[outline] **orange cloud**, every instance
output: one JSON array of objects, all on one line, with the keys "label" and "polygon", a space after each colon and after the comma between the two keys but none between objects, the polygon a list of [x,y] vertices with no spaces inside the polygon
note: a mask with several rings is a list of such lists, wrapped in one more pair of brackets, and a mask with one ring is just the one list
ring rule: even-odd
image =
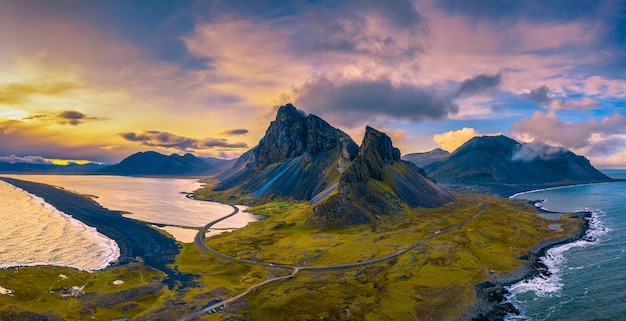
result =
[{"label": "orange cloud", "polygon": [[462,129],[454,131],[450,131],[439,134],[434,135],[433,139],[438,146],[443,149],[451,152],[455,150],[470,139],[476,136],[482,135],[473,128],[464,127]]},{"label": "orange cloud", "polygon": [[40,80],[42,81],[23,82],[9,83],[0,85],[0,104],[13,105],[21,104],[29,100],[33,96],[39,95],[44,96],[57,96],[62,95],[68,92],[83,87],[79,84],[71,81],[52,81]]}]

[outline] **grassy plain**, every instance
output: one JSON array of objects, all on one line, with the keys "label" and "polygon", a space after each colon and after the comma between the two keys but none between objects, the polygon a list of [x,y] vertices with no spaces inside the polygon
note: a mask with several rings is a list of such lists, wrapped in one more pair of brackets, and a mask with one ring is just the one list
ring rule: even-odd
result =
[{"label": "grassy plain", "polygon": [[[157,271],[147,269],[141,263],[133,263],[93,273],[80,271],[70,268],[48,266],[15,268],[0,270],[0,283],[3,287],[14,290],[13,295],[0,295],[0,316],[2,320],[9,319],[8,314],[23,311],[28,311],[45,314],[53,314],[69,320],[91,319],[92,315],[96,320],[108,320],[141,313],[158,304],[166,288],[161,282],[164,275]],[[60,298],[61,288],[70,288],[84,285],[84,292],[92,295],[83,295],[79,298]],[[123,280],[124,284],[116,285],[112,283],[116,280]],[[126,297],[121,297],[118,293],[126,293]],[[135,289],[133,294],[129,294],[129,289]]]},{"label": "grassy plain", "polygon": [[[248,295],[244,309],[230,312],[244,316],[246,320],[432,320],[457,320],[475,300],[474,286],[496,274],[506,274],[521,268],[524,261],[518,259],[543,240],[572,234],[581,227],[582,221],[565,217],[561,221],[564,231],[558,232],[548,228],[548,221],[538,218],[536,209],[525,202],[484,195],[479,195],[487,204],[486,211],[468,224],[449,233],[444,233],[395,259],[369,266],[335,271],[303,271],[294,279],[269,285]],[[269,216],[266,220],[252,223],[244,228],[207,239],[209,246],[229,255],[245,259],[284,264],[320,266],[364,261],[395,252],[429,235],[465,220],[480,210],[482,204],[475,195],[457,194],[459,201],[436,209],[419,208],[367,225],[325,230],[303,225],[310,212],[310,205],[300,204],[271,203],[249,209],[254,213]],[[205,320],[219,320],[218,316],[207,316]]]}]

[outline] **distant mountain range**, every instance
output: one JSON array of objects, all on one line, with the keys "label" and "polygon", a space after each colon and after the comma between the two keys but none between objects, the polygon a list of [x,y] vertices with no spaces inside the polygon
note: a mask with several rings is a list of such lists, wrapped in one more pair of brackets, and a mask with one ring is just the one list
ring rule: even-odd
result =
[{"label": "distant mountain range", "polygon": [[585,157],[577,155],[564,148],[535,143],[522,144],[510,138],[503,136],[483,136],[472,138],[452,153],[438,160],[424,166],[425,171],[438,182],[447,185],[473,186],[480,185],[490,186],[497,185],[513,185],[540,186],[607,181],[611,179],[593,167]]},{"label": "distant mountain range", "polygon": [[6,163],[0,162],[0,173],[22,174],[26,173],[31,174],[84,174],[93,173],[106,166],[92,163],[82,165],[74,164],[65,165],[43,164],[37,164],[21,162],[13,163]]},{"label": "distant mountain range", "polygon": [[446,157],[450,155],[450,153],[440,148],[437,148],[429,152],[415,153],[407,154],[401,157],[403,160],[411,162],[422,168],[433,163],[441,160]]},{"label": "distant mountain range", "polygon": [[146,152],[138,152],[124,159],[118,164],[102,168],[97,171],[98,174],[103,174],[133,176],[190,176],[214,174],[222,170],[230,161],[212,158],[204,160],[197,157],[191,154],[186,154],[182,156],[174,154],[168,156],[152,151]]},{"label": "distant mountain range", "polygon": [[64,165],[21,163],[0,163],[0,173],[25,174],[91,174],[133,176],[195,176],[215,174],[230,166],[235,161],[213,158],[199,158],[190,154],[182,156],[174,154],[168,156],[152,151],[135,153],[124,159],[118,164],[109,166],[91,163],[83,165],[74,164]]}]

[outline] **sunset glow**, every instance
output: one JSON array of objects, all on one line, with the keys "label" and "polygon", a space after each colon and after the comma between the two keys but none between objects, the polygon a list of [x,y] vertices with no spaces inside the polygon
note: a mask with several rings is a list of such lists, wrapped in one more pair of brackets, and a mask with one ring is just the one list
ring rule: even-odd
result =
[{"label": "sunset glow", "polygon": [[403,153],[426,151],[439,147],[452,150],[474,135],[504,134],[521,141],[539,141],[562,146],[587,157],[598,167],[626,167],[626,27],[626,6],[618,1],[575,1],[564,7],[561,1],[519,1],[507,5],[480,1],[343,1],[339,2],[195,1],[106,1],[84,2],[69,0],[51,2],[0,0],[0,129],[0,156],[41,157],[57,164],[87,162],[116,163],[133,152],[151,150],[160,152],[234,158],[258,143],[278,106],[289,102],[308,113],[316,114],[359,140],[366,125],[387,130]]}]

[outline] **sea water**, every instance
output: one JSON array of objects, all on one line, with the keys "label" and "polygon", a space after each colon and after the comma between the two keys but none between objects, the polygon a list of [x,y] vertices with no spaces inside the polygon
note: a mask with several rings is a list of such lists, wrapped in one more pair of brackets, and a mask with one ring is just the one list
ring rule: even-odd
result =
[{"label": "sea water", "polygon": [[[187,194],[203,186],[196,179],[182,178],[156,178],[90,175],[14,175],[2,174],[2,176],[28,181],[43,183],[59,187],[69,191],[93,196],[94,200],[107,209],[121,211],[129,218],[157,224],[180,242],[192,243],[198,228],[233,211],[231,206],[214,202],[199,201],[188,198]],[[239,228],[260,218],[244,211],[246,207],[237,206],[241,209],[238,214],[216,225],[221,230],[212,230],[208,235],[219,234],[225,228]]]},{"label": "sea water", "polygon": [[587,211],[592,213],[590,220],[590,228],[583,240],[555,247],[547,251],[546,256],[541,259],[549,268],[551,275],[538,277],[509,286],[510,295],[509,300],[522,311],[522,316],[509,316],[507,320],[552,320],[556,321],[577,320],[626,320],[626,222],[626,182],[615,182],[584,185],[535,191],[516,195],[513,197],[530,200],[538,201],[537,205],[549,211],[562,212],[570,212]]},{"label": "sea water", "polygon": [[0,221],[2,225],[0,229],[0,268],[19,266],[50,265],[67,266],[89,271],[103,269],[120,256],[119,248],[114,241],[97,232],[95,228],[90,227],[73,218],[65,213],[61,212],[40,198],[0,180]]},{"label": "sea water", "polygon": [[175,225],[191,227],[200,227],[217,218],[232,212],[232,207],[220,203],[195,201],[186,197],[186,193],[190,193],[202,186],[196,179],[154,178],[113,176],[77,175],[3,175],[3,176],[61,187],[69,191],[93,196],[95,201],[107,209],[126,212],[125,216],[130,218],[147,222],[169,225]]}]

